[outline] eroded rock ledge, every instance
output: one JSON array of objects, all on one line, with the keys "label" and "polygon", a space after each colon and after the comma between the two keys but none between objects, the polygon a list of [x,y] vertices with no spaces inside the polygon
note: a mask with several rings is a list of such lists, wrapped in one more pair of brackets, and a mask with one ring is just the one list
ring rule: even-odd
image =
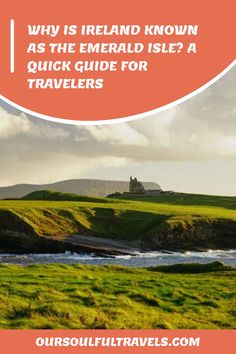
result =
[{"label": "eroded rock ledge", "polygon": [[[8,210],[1,211],[0,226],[0,251],[12,253],[56,253],[68,251],[77,252],[86,252],[104,255],[111,255],[132,254],[136,251],[152,251],[156,250],[179,251],[202,251],[210,249],[236,249],[236,221],[221,218],[207,219],[199,217],[191,218],[174,217],[164,220],[153,228],[153,224],[143,233],[132,238],[122,233],[118,236],[94,233],[84,228],[78,228],[79,234],[66,233],[59,235],[39,235],[35,229],[24,219]],[[105,223],[105,219],[101,220]],[[48,222],[51,222],[49,217]]]}]

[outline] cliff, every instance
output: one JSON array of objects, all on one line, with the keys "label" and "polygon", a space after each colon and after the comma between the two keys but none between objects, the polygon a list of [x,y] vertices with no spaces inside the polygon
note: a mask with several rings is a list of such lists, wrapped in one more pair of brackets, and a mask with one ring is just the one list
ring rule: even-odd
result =
[{"label": "cliff", "polygon": [[100,198],[72,196],[43,191],[29,196],[24,200],[0,201],[0,250],[11,252],[61,252],[67,250],[78,252],[93,252],[103,254],[129,254],[137,250],[176,250],[180,251],[191,250],[222,249],[236,248],[236,205],[234,199],[226,198],[224,204],[221,200],[221,208],[214,199],[218,197],[207,198],[205,203],[190,205],[191,200],[198,202],[192,197],[187,195],[183,196],[171,196],[150,197],[151,201],[115,200]]}]

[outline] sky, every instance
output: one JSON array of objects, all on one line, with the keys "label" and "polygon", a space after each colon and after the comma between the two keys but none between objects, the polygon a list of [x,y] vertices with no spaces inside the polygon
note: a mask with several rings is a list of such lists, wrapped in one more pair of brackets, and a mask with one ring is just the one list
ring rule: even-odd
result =
[{"label": "sky", "polygon": [[136,176],[140,181],[151,181],[159,183],[163,190],[172,190],[182,192],[224,195],[236,195],[236,66],[222,78],[206,90],[181,104],[163,112],[131,122],[110,125],[80,126],[49,122],[38,118],[29,116],[0,101],[0,186],[4,186],[22,183],[49,183],[67,179],[80,178],[92,178],[122,180],[128,180],[130,175]]}]

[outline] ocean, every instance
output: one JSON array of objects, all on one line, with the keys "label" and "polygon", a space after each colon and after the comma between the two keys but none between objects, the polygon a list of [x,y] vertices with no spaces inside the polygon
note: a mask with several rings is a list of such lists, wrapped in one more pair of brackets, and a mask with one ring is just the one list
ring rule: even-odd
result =
[{"label": "ocean", "polygon": [[157,251],[153,252],[141,253],[137,252],[133,257],[133,255],[101,257],[94,254],[77,253],[67,252],[59,254],[0,254],[0,263],[9,264],[25,265],[57,263],[70,264],[104,265],[120,265],[134,267],[148,267],[160,265],[168,265],[180,263],[209,263],[215,261],[219,261],[227,265],[230,265],[236,267],[236,250],[209,250],[205,252],[186,252],[182,253],[178,252],[161,252]]}]

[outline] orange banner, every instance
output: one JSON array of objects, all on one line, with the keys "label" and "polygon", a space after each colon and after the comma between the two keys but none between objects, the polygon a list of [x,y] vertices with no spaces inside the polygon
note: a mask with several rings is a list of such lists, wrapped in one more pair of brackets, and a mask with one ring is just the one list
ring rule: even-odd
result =
[{"label": "orange banner", "polygon": [[215,1],[191,1],[187,0],[159,2],[155,0],[135,1],[120,0],[113,2],[107,0],[83,2],[77,0],[59,1],[55,0],[34,2],[27,0],[16,1],[10,0],[4,4],[4,10],[0,14],[0,47],[1,51],[0,72],[0,90],[1,98],[26,112],[44,118],[59,120],[65,122],[103,122],[108,120],[133,118],[159,110],[183,99],[192,94],[214,79],[233,63],[235,59],[236,49],[234,37],[235,29],[235,0]]},{"label": "orange banner", "polygon": [[236,330],[0,330],[1,353],[8,354],[22,353],[26,354],[69,353],[96,354],[95,353],[111,354],[114,353],[132,353],[143,354],[159,352],[165,354],[210,354],[208,353],[221,354],[225,353],[230,354],[235,353],[235,348]]}]

